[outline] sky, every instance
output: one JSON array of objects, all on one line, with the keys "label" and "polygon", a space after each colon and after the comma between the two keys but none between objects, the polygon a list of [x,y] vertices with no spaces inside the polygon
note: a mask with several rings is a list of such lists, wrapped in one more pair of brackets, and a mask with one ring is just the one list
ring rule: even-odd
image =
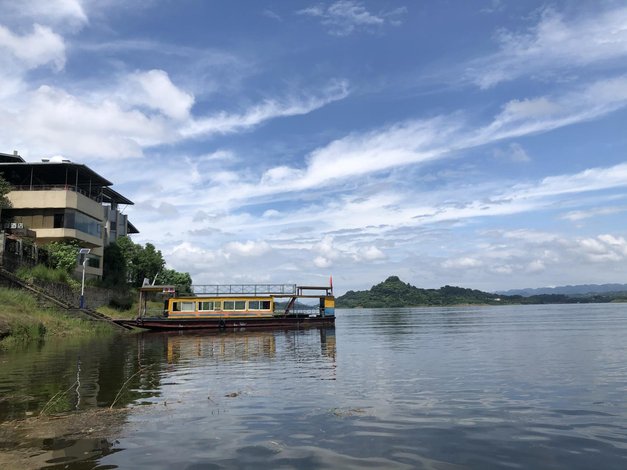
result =
[{"label": "sky", "polygon": [[132,237],[137,244],[153,243],[163,254],[168,268],[190,273],[195,284],[238,283],[327,284],[332,274],[336,294],[368,288],[392,275],[423,289],[454,285],[490,291],[569,284],[627,282],[627,3],[621,1],[416,0],[412,1],[254,1],[0,0],[0,153],[18,151],[28,162],[59,155],[86,165],[114,183],[113,188],[136,203],[124,209],[140,232]]}]

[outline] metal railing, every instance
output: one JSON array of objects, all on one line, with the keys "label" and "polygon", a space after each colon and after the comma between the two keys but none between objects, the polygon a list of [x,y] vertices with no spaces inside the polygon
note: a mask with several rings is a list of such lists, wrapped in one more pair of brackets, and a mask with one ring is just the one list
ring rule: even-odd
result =
[{"label": "metal railing", "polygon": [[192,292],[196,295],[215,295],[228,296],[245,295],[249,296],[278,295],[296,295],[297,291],[296,284],[228,284],[224,285],[192,285]]}]

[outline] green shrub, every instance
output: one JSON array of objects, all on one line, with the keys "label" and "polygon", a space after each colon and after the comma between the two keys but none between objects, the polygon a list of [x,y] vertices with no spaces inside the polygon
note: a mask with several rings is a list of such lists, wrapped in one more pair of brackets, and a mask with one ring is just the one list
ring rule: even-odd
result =
[{"label": "green shrub", "polygon": [[45,282],[60,283],[69,285],[71,288],[76,290],[80,288],[80,282],[71,277],[64,269],[53,269],[40,264],[30,268],[19,268],[16,274],[19,278],[32,283],[36,281]]}]

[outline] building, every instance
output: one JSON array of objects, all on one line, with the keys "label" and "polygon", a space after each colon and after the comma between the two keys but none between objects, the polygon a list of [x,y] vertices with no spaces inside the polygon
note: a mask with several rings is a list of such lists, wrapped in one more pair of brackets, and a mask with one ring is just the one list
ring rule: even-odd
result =
[{"label": "building", "polygon": [[104,247],[118,238],[138,232],[121,211],[120,206],[133,205],[132,201],[111,189],[112,183],[86,166],[57,157],[36,162],[27,162],[15,152],[11,154],[0,153],[0,173],[12,186],[12,190],[8,195],[11,207],[2,210],[1,217],[2,228],[7,236],[34,235],[36,245],[41,246],[53,241],[76,240],[81,247],[90,249],[86,266],[86,276],[102,278]]}]

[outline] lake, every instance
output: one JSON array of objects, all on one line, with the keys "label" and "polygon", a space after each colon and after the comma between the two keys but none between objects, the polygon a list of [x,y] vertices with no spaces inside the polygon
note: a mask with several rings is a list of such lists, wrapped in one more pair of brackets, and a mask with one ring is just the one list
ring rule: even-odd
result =
[{"label": "lake", "polygon": [[[335,328],[211,333],[147,333],[87,341],[74,340],[52,341],[19,352],[0,354],[0,421],[20,419],[39,430],[37,435],[14,423],[0,432],[0,452],[8,462],[40,468],[97,469],[341,468],[508,469],[627,469],[627,304],[581,304],[571,305],[338,310]],[[83,434],[52,426],[64,419],[82,419]],[[115,401],[115,416],[107,408]]]}]

